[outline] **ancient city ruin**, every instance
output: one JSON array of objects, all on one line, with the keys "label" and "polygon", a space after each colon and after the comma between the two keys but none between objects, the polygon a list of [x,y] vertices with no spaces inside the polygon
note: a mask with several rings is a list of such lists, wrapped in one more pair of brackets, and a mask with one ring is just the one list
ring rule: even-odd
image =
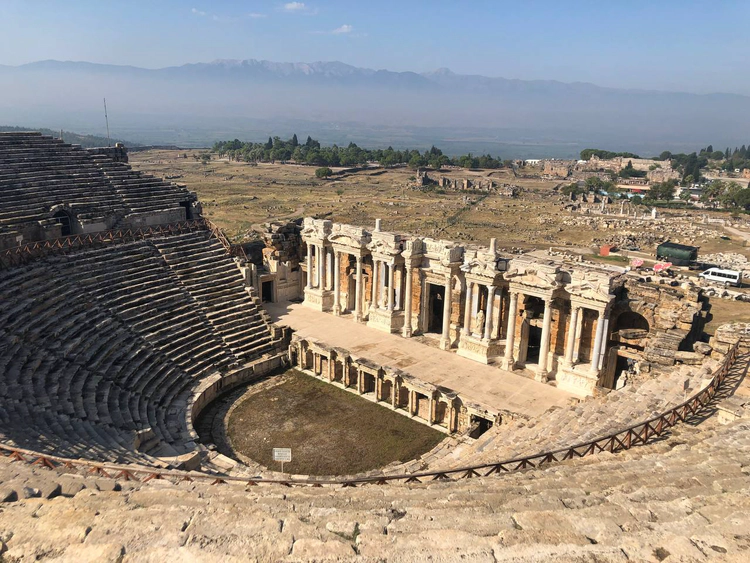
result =
[{"label": "ancient city ruin", "polygon": [[[577,555],[615,561],[626,539],[633,559],[651,557],[653,547],[688,556],[718,548],[738,554],[744,519],[726,523],[718,508],[729,502],[746,506],[746,390],[728,399],[723,390],[741,384],[746,364],[745,325],[723,326],[709,342],[700,341],[710,302],[699,285],[619,266],[586,262],[557,253],[516,253],[502,250],[501,234],[484,245],[389,231],[381,223],[356,226],[313,217],[264,224],[261,249],[232,244],[221,230],[202,216],[202,203],[186,188],[131,169],[125,147],[87,151],[35,133],[4,133],[0,135],[0,447],[0,532],[0,556],[18,557],[51,549],[43,528],[18,528],[38,509],[43,527],[72,509],[91,525],[75,548],[113,562],[126,551],[138,557],[160,535],[165,545],[194,554],[193,540],[209,528],[267,530],[255,542],[263,558],[393,556],[399,549],[388,543],[407,530],[431,542],[424,552],[454,558],[461,552],[515,556],[521,543],[549,545],[548,556]],[[237,392],[272,380],[289,367],[442,433],[441,443],[423,454],[355,475],[295,475],[258,463],[236,450],[227,422]],[[654,520],[674,511],[685,488],[700,522],[690,515],[668,530],[654,531]],[[177,525],[169,519],[183,505],[201,507],[201,515]],[[664,504],[645,509],[630,493],[651,490]],[[683,423],[705,414],[708,404],[720,414],[699,426]],[[237,555],[239,547],[230,541],[206,552]],[[673,435],[694,447],[667,448]],[[121,524],[126,503],[131,524]],[[430,513],[429,525],[415,514]],[[486,513],[475,501],[495,507]],[[450,541],[437,537],[449,529]]]}]

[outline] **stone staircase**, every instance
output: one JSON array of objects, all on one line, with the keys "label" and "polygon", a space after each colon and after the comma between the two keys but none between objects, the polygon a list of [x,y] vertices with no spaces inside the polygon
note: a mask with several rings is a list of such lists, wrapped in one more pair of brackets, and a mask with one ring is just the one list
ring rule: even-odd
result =
[{"label": "stone staircase", "polygon": [[[598,397],[589,397],[577,404],[564,408],[553,408],[533,420],[512,420],[492,428],[475,441],[468,441],[452,450],[447,457],[431,461],[430,469],[456,467],[472,464],[480,464],[526,456],[541,452],[561,449],[607,435],[658,415],[683,401],[707,385],[720,363],[715,360],[708,360],[701,366],[675,366],[671,371],[640,381]],[[738,359],[739,364],[748,363],[748,357]],[[687,380],[688,386],[687,393],[683,387]]]}]

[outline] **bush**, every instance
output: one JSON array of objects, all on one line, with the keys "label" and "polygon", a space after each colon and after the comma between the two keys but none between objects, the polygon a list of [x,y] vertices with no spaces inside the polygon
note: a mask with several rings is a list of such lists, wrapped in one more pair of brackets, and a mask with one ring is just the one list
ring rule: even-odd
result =
[{"label": "bush", "polygon": [[321,167],[316,169],[315,174],[317,178],[326,178],[330,177],[333,173],[333,171],[328,167]]}]

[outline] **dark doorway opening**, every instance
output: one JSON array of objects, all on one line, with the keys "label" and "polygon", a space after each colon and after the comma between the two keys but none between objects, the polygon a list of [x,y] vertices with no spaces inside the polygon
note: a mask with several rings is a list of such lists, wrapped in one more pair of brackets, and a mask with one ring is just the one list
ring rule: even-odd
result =
[{"label": "dark doorway opening", "polygon": [[193,218],[192,210],[192,206],[190,202],[184,201],[179,203],[179,205],[185,209],[185,216],[186,220],[192,220]]},{"label": "dark doorway opening", "polygon": [[443,317],[445,302],[445,287],[433,284],[429,284],[428,309],[428,332],[432,332],[442,334],[443,328]]},{"label": "dark doorway opening", "polygon": [[626,311],[618,316],[616,322],[615,331],[624,330],[634,330],[632,331],[640,330],[648,332],[650,329],[648,321],[643,316],[638,313],[630,311]]},{"label": "dark doorway opening", "polygon": [[601,382],[601,387],[609,389],[617,389],[618,381],[623,374],[627,374],[633,370],[634,360],[625,356],[617,355],[616,357],[616,361],[614,370],[607,370]]},{"label": "dark doorway opening", "polygon": [[526,362],[531,363],[539,363],[540,349],[542,333],[542,328],[535,326],[529,326],[529,331],[528,344],[526,358]]},{"label": "dark doorway opening", "polygon": [[274,302],[273,295],[273,281],[263,281],[262,284],[261,297],[263,302],[269,303]]},{"label": "dark doorway opening", "polygon": [[475,439],[479,437],[489,430],[493,425],[492,421],[471,414],[469,436]]},{"label": "dark doorway opening", "polygon": [[53,215],[53,219],[55,220],[57,224],[61,226],[61,236],[66,237],[72,235],[71,220],[71,216],[65,211],[58,211]]}]

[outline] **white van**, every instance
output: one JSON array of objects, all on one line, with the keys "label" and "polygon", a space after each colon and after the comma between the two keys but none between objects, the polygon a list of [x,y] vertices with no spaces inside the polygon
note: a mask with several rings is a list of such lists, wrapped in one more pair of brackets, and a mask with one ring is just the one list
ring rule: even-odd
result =
[{"label": "white van", "polygon": [[737,287],[741,285],[741,272],[738,271],[728,270],[717,268],[709,268],[698,275],[706,280],[726,285],[737,286]]}]

